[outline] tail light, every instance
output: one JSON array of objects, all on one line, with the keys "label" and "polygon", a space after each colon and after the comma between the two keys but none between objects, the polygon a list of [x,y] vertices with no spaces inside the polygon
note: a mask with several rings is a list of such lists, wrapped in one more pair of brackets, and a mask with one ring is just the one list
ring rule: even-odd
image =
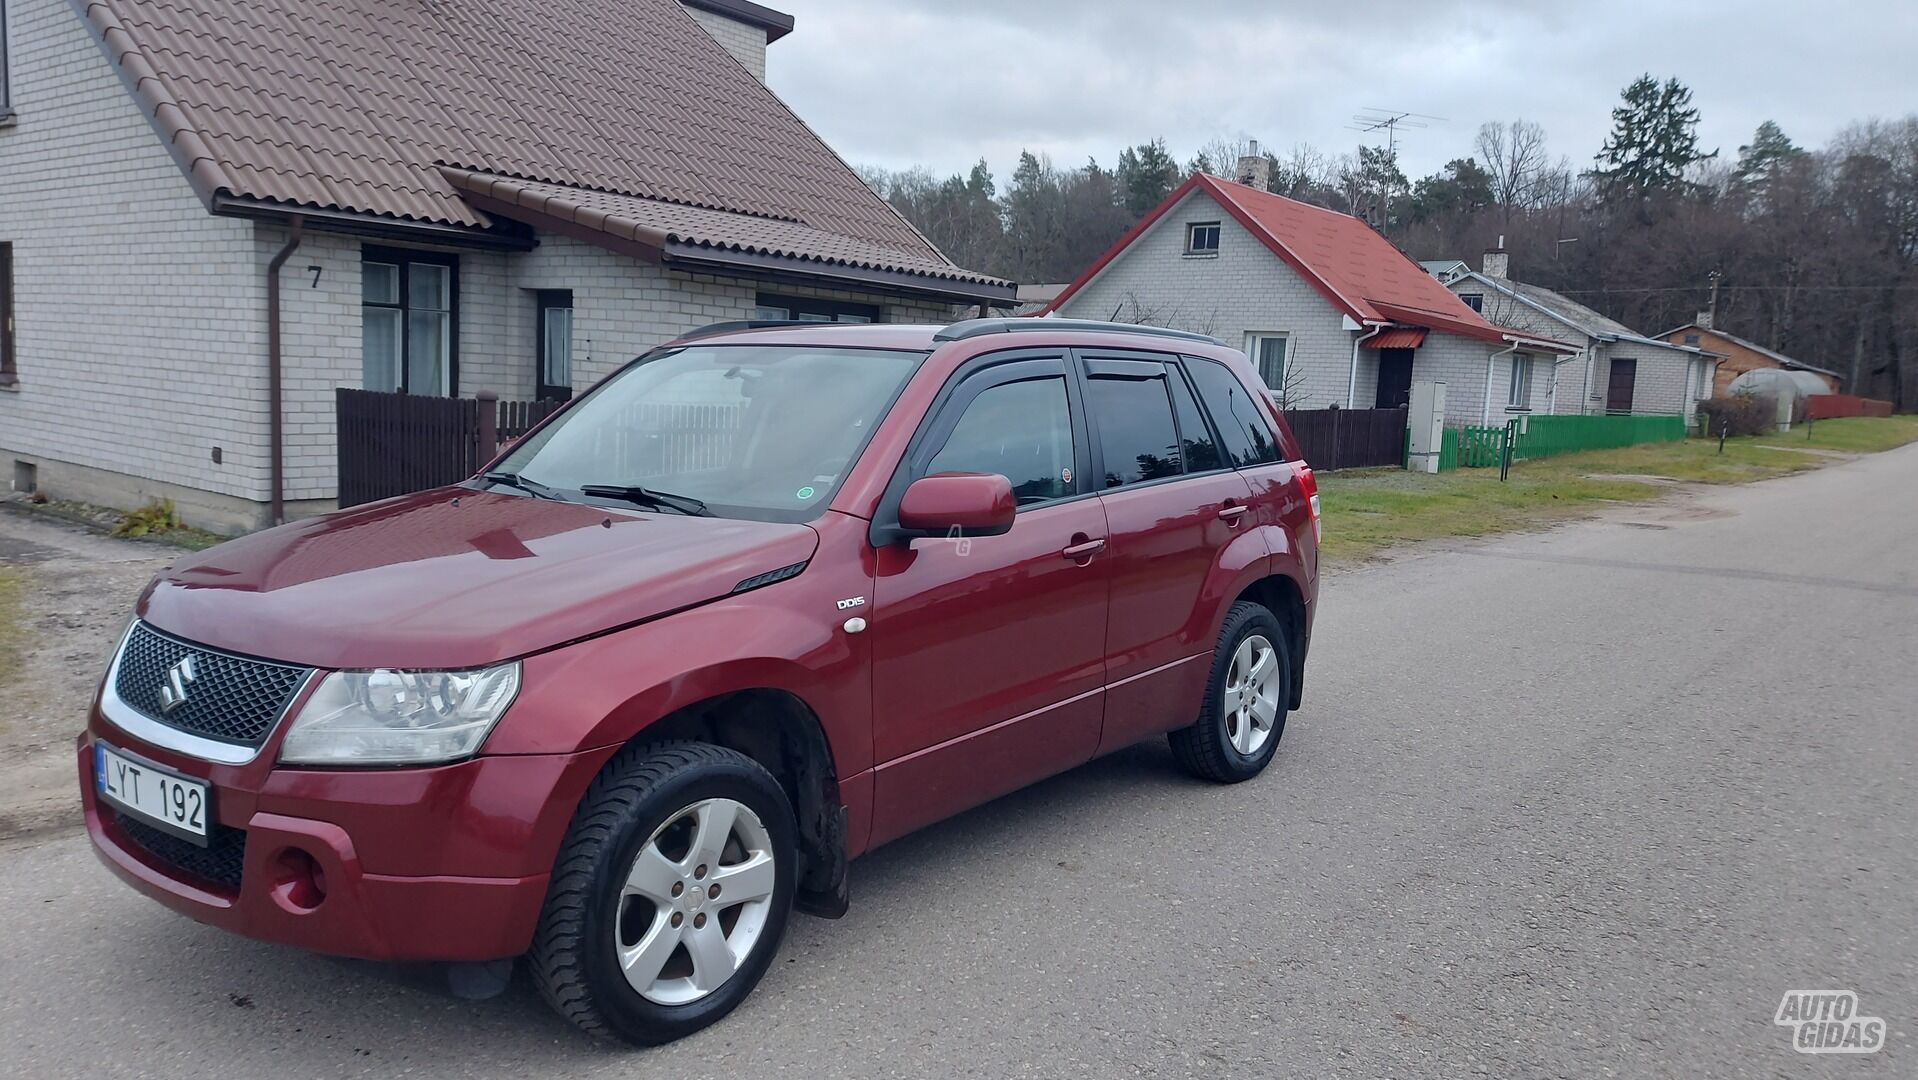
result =
[{"label": "tail light", "polygon": [[1302,492],[1307,498],[1309,506],[1312,526],[1314,534],[1315,546],[1322,542],[1321,505],[1314,473],[1309,466],[1301,464],[1298,469],[1299,482]]}]

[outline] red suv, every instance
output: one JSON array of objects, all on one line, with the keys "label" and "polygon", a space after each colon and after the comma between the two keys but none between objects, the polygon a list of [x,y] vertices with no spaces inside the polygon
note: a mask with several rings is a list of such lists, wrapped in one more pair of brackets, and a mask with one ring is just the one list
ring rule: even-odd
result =
[{"label": "red suv", "polygon": [[1058,320],[980,320],[947,327],[729,324],[674,342],[624,367],[526,437],[474,480],[271,529],[182,560],[146,588],[77,746],[87,826],[101,860],[132,886],[201,922],[321,952],[388,961],[493,962],[523,955],[548,1002],[586,1031],[651,1045],[690,1034],[734,1009],[769,967],[792,907],[832,917],[847,909],[849,860],[903,834],[1111,751],[1163,733],[1182,766],[1211,781],[1242,782],[1267,766],[1298,698],[1315,605],[1318,519],[1314,481],[1244,356],[1207,337],[1151,328]]}]

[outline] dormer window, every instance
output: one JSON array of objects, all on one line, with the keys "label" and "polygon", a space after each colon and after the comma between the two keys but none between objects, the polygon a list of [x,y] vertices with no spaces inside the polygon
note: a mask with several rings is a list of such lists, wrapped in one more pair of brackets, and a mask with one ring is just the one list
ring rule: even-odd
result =
[{"label": "dormer window", "polygon": [[1188,224],[1185,255],[1213,256],[1219,253],[1221,234],[1221,223],[1217,222]]},{"label": "dormer window", "polygon": [[1462,293],[1459,298],[1475,312],[1483,312],[1484,295],[1477,293]]}]

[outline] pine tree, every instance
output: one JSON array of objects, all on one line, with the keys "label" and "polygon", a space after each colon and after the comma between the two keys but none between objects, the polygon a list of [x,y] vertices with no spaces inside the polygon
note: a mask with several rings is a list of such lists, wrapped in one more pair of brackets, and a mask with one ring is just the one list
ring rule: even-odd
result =
[{"label": "pine tree", "polygon": [[1683,192],[1686,187],[1685,172],[1694,164],[1717,155],[1699,152],[1697,134],[1699,111],[1691,106],[1692,91],[1673,77],[1662,84],[1646,73],[1623,90],[1623,104],[1612,111],[1613,127],[1596,159],[1597,166],[1591,174],[1608,199],[1641,198],[1654,194]]},{"label": "pine tree", "polygon": [[1124,150],[1119,159],[1116,176],[1125,207],[1134,218],[1142,217],[1160,203],[1181,181],[1181,170],[1162,138]]},{"label": "pine tree", "polygon": [[1739,147],[1739,161],[1731,179],[1733,191],[1761,201],[1782,169],[1793,161],[1803,159],[1807,153],[1791,141],[1774,121],[1768,120],[1760,124],[1751,143]]}]

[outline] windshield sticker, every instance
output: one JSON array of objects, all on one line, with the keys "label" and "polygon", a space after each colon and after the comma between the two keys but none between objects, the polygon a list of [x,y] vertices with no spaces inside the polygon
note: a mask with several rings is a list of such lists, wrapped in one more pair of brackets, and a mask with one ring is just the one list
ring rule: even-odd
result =
[{"label": "windshield sticker", "polygon": [[816,491],[814,487],[810,486],[806,486],[799,489],[796,493],[796,498],[802,501],[810,500],[815,497]]}]

